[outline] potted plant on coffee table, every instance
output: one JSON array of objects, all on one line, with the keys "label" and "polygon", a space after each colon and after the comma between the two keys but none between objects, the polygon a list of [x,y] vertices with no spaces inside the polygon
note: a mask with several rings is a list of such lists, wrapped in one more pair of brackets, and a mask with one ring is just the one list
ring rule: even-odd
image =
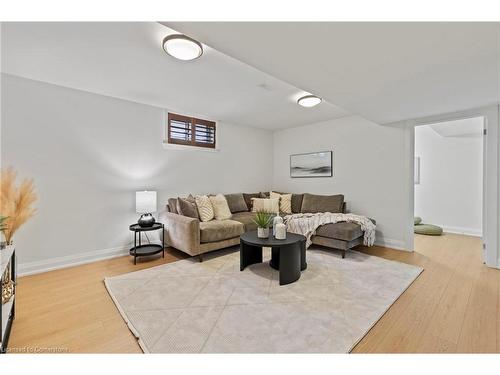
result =
[{"label": "potted plant on coffee table", "polygon": [[272,222],[273,218],[273,215],[267,212],[258,211],[256,214],[254,221],[257,225],[257,236],[260,238],[268,238],[269,236],[269,227]]}]

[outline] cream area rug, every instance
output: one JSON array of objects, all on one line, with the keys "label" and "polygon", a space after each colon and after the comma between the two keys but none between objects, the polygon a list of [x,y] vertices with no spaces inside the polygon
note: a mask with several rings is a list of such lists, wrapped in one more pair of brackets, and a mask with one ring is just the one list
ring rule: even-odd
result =
[{"label": "cream area rug", "polygon": [[[308,268],[302,272],[301,278],[293,284],[279,286],[278,271],[273,270],[267,262],[251,265],[240,273],[238,247],[205,255],[206,260],[200,264],[197,259],[187,259],[139,271],[105,279],[107,290],[144,352],[160,353],[347,353],[353,348],[424,269],[353,251],[348,252],[344,260],[338,252],[311,248],[307,250]],[[264,248],[264,261],[269,260],[271,252]]]}]

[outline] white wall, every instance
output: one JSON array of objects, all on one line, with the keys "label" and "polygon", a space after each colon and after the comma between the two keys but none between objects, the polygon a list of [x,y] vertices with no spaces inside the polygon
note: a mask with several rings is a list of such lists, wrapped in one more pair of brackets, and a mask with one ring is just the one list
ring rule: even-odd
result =
[{"label": "white wall", "polygon": [[[419,126],[415,127],[415,156],[420,157],[420,184],[415,184],[415,215],[422,217],[423,222],[441,225],[445,231],[450,232],[481,236],[482,232],[482,190],[483,156],[482,122],[475,119],[467,119],[472,127],[477,127],[475,135],[447,136],[441,136],[428,125]],[[457,122],[449,122],[443,126],[453,127]]]},{"label": "white wall", "polygon": [[22,273],[119,253],[129,246],[131,235],[127,227],[138,218],[135,212],[135,190],[158,190],[158,206],[162,206],[168,197],[190,193],[258,191],[270,189],[272,178],[272,136],[269,131],[218,123],[218,152],[168,150],[163,148],[165,113],[163,109],[7,75],[2,75],[2,160],[4,166],[13,165],[21,177],[33,177],[39,197],[37,215],[14,236]]},{"label": "white wall", "polygon": [[406,137],[407,151],[404,156],[406,166],[403,188],[408,199],[408,206],[406,210],[407,236],[407,243],[413,246],[414,188],[414,146],[415,126],[434,124],[439,122],[454,121],[467,118],[482,117],[487,134],[484,138],[483,194],[482,225],[483,259],[487,266],[500,268],[500,247],[498,237],[500,230],[500,223],[498,202],[500,201],[499,177],[499,147],[500,141],[499,122],[500,106],[496,104],[489,106],[469,109],[457,112],[435,115],[416,119],[412,119],[391,124],[406,130]]},{"label": "white wall", "polygon": [[[219,153],[164,150],[161,143],[164,131],[164,109],[157,108],[2,74],[1,90],[2,122],[1,154],[3,166],[13,165],[22,177],[34,177],[39,197],[37,216],[23,227],[15,237],[22,271],[38,270],[120,253],[128,246],[131,236],[126,227],[137,218],[134,212],[134,191],[145,188],[159,190],[159,206],[169,197],[188,193],[252,191],[273,189],[328,194],[345,193],[349,211],[374,217],[378,224],[377,242],[390,247],[410,249],[412,240],[405,218],[413,216],[413,198],[409,204],[408,196],[413,196],[413,185],[408,186],[409,176],[413,176],[413,125],[404,122],[401,127],[379,125],[356,116],[271,133],[263,130],[219,123]],[[329,149],[334,151],[334,178],[293,179],[289,177],[289,154]],[[489,132],[496,138],[498,106],[488,116]],[[492,253],[487,259],[489,265],[495,266],[498,258],[496,242],[489,240]],[[488,153],[494,153],[494,147],[488,147]]]},{"label": "white wall", "polygon": [[[408,196],[401,186],[404,181],[406,167],[404,155],[406,151],[405,136],[405,129],[378,125],[356,115],[343,118],[274,132],[274,167],[273,188],[279,191],[304,192],[323,194],[344,193],[350,212],[369,216],[377,220],[377,243],[385,246],[403,249],[408,247],[405,241],[406,227],[403,219],[406,213]],[[334,176],[330,178],[291,178],[289,168],[289,154],[333,150],[334,168]]]}]

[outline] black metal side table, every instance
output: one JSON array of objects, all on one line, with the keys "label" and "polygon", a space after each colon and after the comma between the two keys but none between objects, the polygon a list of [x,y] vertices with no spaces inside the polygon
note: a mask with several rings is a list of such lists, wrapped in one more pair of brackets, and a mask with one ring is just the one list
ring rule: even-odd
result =
[{"label": "black metal side table", "polygon": [[[135,266],[137,257],[144,256],[148,256],[156,254],[162,252],[162,257],[164,258],[165,251],[164,238],[164,224],[156,222],[152,226],[148,227],[142,227],[138,224],[133,224],[129,226],[129,229],[134,232],[134,247],[130,249],[129,253],[134,256],[134,264]],[[141,232],[144,232],[156,230],[160,230],[161,228],[162,234],[162,245],[149,243],[143,245],[141,239]],[[139,237],[139,240],[136,238]]]}]

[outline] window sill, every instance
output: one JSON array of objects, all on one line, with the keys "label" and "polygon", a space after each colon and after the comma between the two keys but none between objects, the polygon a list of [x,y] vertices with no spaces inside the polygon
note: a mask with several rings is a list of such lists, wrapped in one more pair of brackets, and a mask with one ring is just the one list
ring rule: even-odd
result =
[{"label": "window sill", "polygon": [[175,144],[171,144],[163,140],[162,144],[164,149],[168,150],[183,151],[190,151],[211,152],[220,152],[220,149],[216,148],[215,149],[211,148],[200,147],[192,146],[187,146]]}]

